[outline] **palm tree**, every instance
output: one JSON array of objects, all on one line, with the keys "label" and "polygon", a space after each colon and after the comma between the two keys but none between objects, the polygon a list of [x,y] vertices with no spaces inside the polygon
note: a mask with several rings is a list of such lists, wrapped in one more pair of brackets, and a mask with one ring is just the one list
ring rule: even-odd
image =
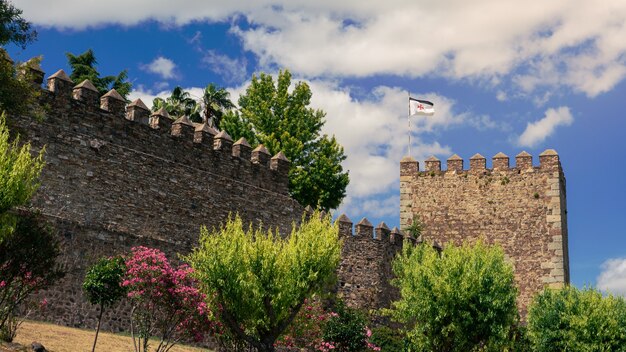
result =
[{"label": "palm tree", "polygon": [[220,129],[220,125],[224,112],[235,108],[235,106],[229,98],[229,93],[225,88],[219,87],[212,83],[205,87],[202,98],[202,103],[204,120],[210,124],[213,128]]},{"label": "palm tree", "polygon": [[175,87],[170,96],[165,99],[159,98],[158,97],[153,100],[153,111],[156,111],[165,106],[165,108],[172,119],[176,119],[182,115],[186,115],[189,116],[190,120],[194,122],[202,122],[202,118],[200,116],[200,106],[191,96],[188,92],[184,91],[180,86]]}]

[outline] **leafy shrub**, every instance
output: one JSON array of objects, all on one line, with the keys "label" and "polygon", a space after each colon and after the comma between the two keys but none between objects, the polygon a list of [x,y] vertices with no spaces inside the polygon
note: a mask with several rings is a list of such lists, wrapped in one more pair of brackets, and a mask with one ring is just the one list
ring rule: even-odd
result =
[{"label": "leafy shrub", "polygon": [[327,346],[338,351],[349,352],[363,351],[367,349],[379,350],[379,348],[370,343],[369,339],[371,332],[367,327],[367,321],[365,315],[361,312],[353,308],[347,307],[342,301],[338,301],[334,308],[335,312],[331,313],[330,317],[326,323],[323,330],[323,340],[328,344]]},{"label": "leafy shrub", "polygon": [[558,290],[546,289],[535,298],[529,310],[528,324],[529,336],[534,350],[538,352],[559,351],[626,351],[626,301],[622,298],[609,295],[605,297],[598,291],[590,288],[580,290],[574,287],[568,287]]},{"label": "leafy shrub", "polygon": [[406,343],[407,343],[405,334],[399,329],[392,329],[385,326],[372,329],[371,343],[379,347],[382,352],[395,352],[404,351]]},{"label": "leafy shrub", "polygon": [[491,247],[479,242],[474,245],[466,243],[459,247],[450,244],[446,245],[441,254],[428,245],[404,246],[403,251],[393,262],[393,270],[397,278],[392,282],[400,289],[401,299],[393,304],[392,316],[409,326],[408,337],[414,349],[418,351],[449,351],[506,350],[510,343],[511,331],[516,324],[518,315],[516,304],[517,290],[514,284],[513,268],[504,260],[503,250],[498,247]]},{"label": "leafy shrub", "polygon": [[330,308],[324,308],[318,297],[307,299],[305,303],[285,332],[274,345],[282,350],[297,351],[304,350],[313,351],[351,351],[380,350],[376,345],[370,342],[371,331],[367,328],[365,315],[357,310],[346,307],[342,301],[336,302],[334,310]]}]

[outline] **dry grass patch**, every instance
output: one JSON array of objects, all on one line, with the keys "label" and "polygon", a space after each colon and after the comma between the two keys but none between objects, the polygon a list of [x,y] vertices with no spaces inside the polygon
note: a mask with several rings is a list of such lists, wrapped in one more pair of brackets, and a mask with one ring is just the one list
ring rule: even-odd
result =
[{"label": "dry grass patch", "polygon": [[[91,352],[95,331],[65,327],[47,323],[31,321],[25,321],[20,327],[14,342],[16,342],[29,347],[32,342],[36,341],[44,345],[49,352]],[[111,352],[133,352],[133,347],[132,340],[130,336],[119,335],[100,331],[96,351]],[[174,352],[193,352],[208,351],[205,349],[180,345],[176,345],[169,351]],[[153,344],[155,347],[159,342],[155,340]]]}]

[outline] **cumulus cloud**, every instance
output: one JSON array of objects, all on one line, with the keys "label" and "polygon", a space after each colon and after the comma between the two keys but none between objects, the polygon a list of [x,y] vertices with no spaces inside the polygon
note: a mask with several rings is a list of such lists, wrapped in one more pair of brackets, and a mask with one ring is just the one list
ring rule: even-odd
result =
[{"label": "cumulus cloud", "polygon": [[[327,113],[326,121],[323,132],[335,135],[344,148],[348,157],[343,166],[349,170],[351,181],[347,192],[353,197],[365,197],[390,191],[398,181],[397,171],[400,159],[407,153],[408,133],[406,110],[407,100],[406,91],[398,87],[381,86],[374,88],[366,98],[359,100],[353,97],[350,90],[333,81],[314,80],[309,82],[313,92],[312,105],[320,108]],[[471,115],[467,113],[457,115],[453,113],[454,100],[432,93],[424,93],[419,96],[434,102],[438,112],[434,116],[426,118],[420,117],[412,118],[412,151],[415,157],[449,153],[450,149],[436,143],[426,144],[419,136],[436,128],[445,128],[454,124],[466,123]]]},{"label": "cumulus cloud", "polygon": [[212,50],[207,50],[202,59],[203,62],[208,65],[210,70],[221,76],[226,82],[233,83],[239,83],[245,81],[247,77],[247,61],[243,58],[232,58],[226,55],[222,55]]},{"label": "cumulus cloud", "polygon": [[597,287],[601,290],[610,292],[617,295],[626,296],[626,258],[615,258],[605,261],[602,265],[602,271],[597,279]]},{"label": "cumulus cloud", "polygon": [[548,137],[553,134],[556,128],[560,126],[570,126],[573,122],[573,118],[568,107],[560,107],[556,109],[549,109],[545,112],[545,116],[541,119],[532,123],[528,123],[525,130],[518,138],[518,145],[532,147],[542,142]]},{"label": "cumulus cloud", "polygon": [[160,76],[164,79],[170,79],[176,77],[175,70],[177,65],[171,60],[162,56],[155,58],[150,64],[140,65],[142,69],[148,72],[156,74]]},{"label": "cumulus cloud", "polygon": [[234,0],[230,2],[189,0],[174,2],[143,0],[132,1],[84,2],[57,0],[53,7],[41,7],[38,0],[21,0],[16,3],[28,20],[43,26],[82,28],[110,23],[133,25],[149,19],[178,26],[193,21],[231,21],[231,32],[241,38],[245,49],[255,54],[263,66],[289,67],[292,71],[309,77],[338,76],[362,77],[383,74],[412,76],[437,75],[455,79],[476,78],[498,85],[511,80],[524,92],[566,86],[592,97],[611,89],[626,76],[626,41],[620,40],[626,36],[626,3],[622,0],[605,0],[600,7],[596,2],[580,0],[528,1],[521,3],[515,0],[439,1],[427,4],[395,0],[383,2],[366,2],[355,0],[338,1],[322,0],[313,2],[304,0],[254,1]]},{"label": "cumulus cloud", "polygon": [[151,109],[153,100],[157,97],[163,98],[164,99],[172,93],[168,91],[159,91],[158,93],[154,93],[150,90],[145,88],[145,87],[140,85],[136,87],[129,93],[128,98],[129,100],[133,101],[137,99],[141,99],[147,107]]}]

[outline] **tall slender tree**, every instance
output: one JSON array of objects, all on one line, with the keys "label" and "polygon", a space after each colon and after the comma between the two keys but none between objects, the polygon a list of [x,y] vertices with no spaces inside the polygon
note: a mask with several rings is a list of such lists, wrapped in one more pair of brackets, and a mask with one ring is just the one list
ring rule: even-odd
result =
[{"label": "tall slender tree", "polygon": [[217,87],[213,82],[205,87],[202,98],[202,103],[204,119],[206,121],[214,128],[220,129],[221,121],[225,111],[228,111],[236,107],[229,98],[230,93],[221,87]]},{"label": "tall slender tree", "polygon": [[99,305],[100,309],[92,351],[95,351],[103,314],[105,310],[123,298],[126,293],[126,289],[122,285],[122,278],[124,277],[126,269],[124,258],[120,256],[114,257],[102,258],[89,268],[84,279],[82,288],[87,300],[92,304]]},{"label": "tall slender tree", "polygon": [[273,154],[283,151],[292,164],[289,176],[291,195],[302,204],[326,210],[337,208],[345,195],[345,191],[349,180],[348,173],[343,170],[341,163],[346,157],[342,147],[335,138],[321,133],[321,129],[324,124],[325,111],[309,107],[312,94],[310,87],[304,82],[298,82],[292,88],[290,71],[280,71],[276,83],[271,75],[263,74],[253,76],[249,86],[239,99],[239,111],[233,111],[225,114],[221,127],[235,139],[245,137],[253,147],[262,143]]},{"label": "tall slender tree", "polygon": [[132,85],[127,79],[128,77],[125,69],[116,76],[106,76],[102,77],[96,68],[97,62],[95,55],[92,49],[88,49],[87,51],[79,55],[75,55],[71,53],[66,53],[67,58],[72,70],[70,77],[74,82],[79,83],[88,78],[95,86],[101,95],[114,88],[122,97],[126,98],[132,89]]}]

